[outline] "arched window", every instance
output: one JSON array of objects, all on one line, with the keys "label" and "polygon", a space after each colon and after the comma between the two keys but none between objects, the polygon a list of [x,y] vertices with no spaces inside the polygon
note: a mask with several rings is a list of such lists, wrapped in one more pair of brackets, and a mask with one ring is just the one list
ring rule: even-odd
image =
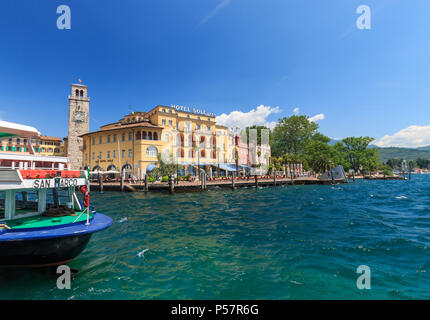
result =
[{"label": "arched window", "polygon": [[117,169],[115,165],[114,164],[110,164],[107,168],[107,171],[112,171],[110,170],[115,171],[117,170]]},{"label": "arched window", "polygon": [[201,150],[201,154],[200,154],[202,158],[205,158],[206,156],[205,150]]},{"label": "arched window", "polygon": [[141,133],[139,130],[136,134],[136,140],[141,140]]},{"label": "arched window", "polygon": [[153,138],[155,139],[153,140],[158,140],[158,136],[157,132],[154,132]]},{"label": "arched window", "polygon": [[130,164],[126,163],[126,164],[122,166],[122,170],[130,170],[131,171],[132,170],[132,166]]},{"label": "arched window", "polygon": [[83,92],[84,94],[83,90],[80,90],[80,97],[83,97]]},{"label": "arched window", "polygon": [[149,157],[157,157],[158,152],[157,148],[153,146],[149,146],[146,150],[146,156]]},{"label": "arched window", "polygon": [[146,131],[143,131],[142,138],[142,140],[148,140],[147,133]]},{"label": "arched window", "polygon": [[92,171],[102,171],[102,169],[99,165],[95,165],[97,166],[93,167]]},{"label": "arched window", "polygon": [[153,140],[152,133],[153,132],[148,132],[148,140]]},{"label": "arched window", "polygon": [[75,91],[75,96],[79,96],[79,91],[77,88]]}]

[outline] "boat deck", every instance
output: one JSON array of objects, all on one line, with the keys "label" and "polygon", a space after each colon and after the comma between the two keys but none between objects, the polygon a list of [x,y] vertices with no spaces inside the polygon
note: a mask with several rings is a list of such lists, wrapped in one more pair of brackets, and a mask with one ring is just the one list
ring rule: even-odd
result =
[{"label": "boat deck", "polygon": [[[7,224],[12,230],[23,229],[42,228],[59,226],[60,225],[70,224],[74,222],[74,220],[82,213],[79,211],[77,211],[75,216],[50,217],[40,216],[35,216],[13,220],[14,221],[8,221]],[[86,221],[87,217],[84,213],[78,220],[77,222],[81,222]],[[94,216],[90,213],[90,219]]]}]

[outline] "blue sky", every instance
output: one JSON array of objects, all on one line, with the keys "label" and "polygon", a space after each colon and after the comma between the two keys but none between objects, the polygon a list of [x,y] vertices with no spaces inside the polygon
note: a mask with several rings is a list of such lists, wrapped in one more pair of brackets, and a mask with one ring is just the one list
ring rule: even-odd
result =
[{"label": "blue sky", "polygon": [[[0,16],[0,119],[35,126],[44,134],[65,137],[67,133],[68,99],[70,84],[80,78],[89,86],[91,130],[96,130],[101,125],[117,121],[131,109],[145,111],[159,104],[196,106],[221,115],[223,120],[236,123],[238,118],[248,122],[271,123],[281,117],[296,113],[319,117],[320,131],[334,139],[354,135],[369,135],[377,138],[381,145],[404,145],[417,146],[430,144],[430,62],[429,20],[430,0],[329,0],[325,1],[283,0],[154,0],[90,1],[73,0],[51,1],[6,1],[2,2]],[[355,25],[358,15],[355,10],[364,3],[372,9],[372,30],[358,30]],[[58,30],[56,9],[61,3],[71,7],[71,30]]]}]

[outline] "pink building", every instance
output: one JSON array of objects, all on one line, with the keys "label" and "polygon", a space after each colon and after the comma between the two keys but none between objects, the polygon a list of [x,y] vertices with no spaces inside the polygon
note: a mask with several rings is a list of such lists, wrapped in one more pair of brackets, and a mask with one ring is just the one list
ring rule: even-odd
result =
[{"label": "pink building", "polygon": [[235,143],[236,149],[238,153],[238,164],[241,165],[248,165],[248,145],[242,139],[240,135],[236,135],[235,138]]}]

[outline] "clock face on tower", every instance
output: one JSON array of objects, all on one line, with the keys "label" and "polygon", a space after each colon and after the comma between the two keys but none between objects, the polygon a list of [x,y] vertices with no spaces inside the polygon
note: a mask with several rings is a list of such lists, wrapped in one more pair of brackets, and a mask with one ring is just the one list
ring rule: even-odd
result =
[{"label": "clock face on tower", "polygon": [[75,111],[73,115],[73,121],[76,122],[84,122],[85,120],[85,112],[81,111]]}]

